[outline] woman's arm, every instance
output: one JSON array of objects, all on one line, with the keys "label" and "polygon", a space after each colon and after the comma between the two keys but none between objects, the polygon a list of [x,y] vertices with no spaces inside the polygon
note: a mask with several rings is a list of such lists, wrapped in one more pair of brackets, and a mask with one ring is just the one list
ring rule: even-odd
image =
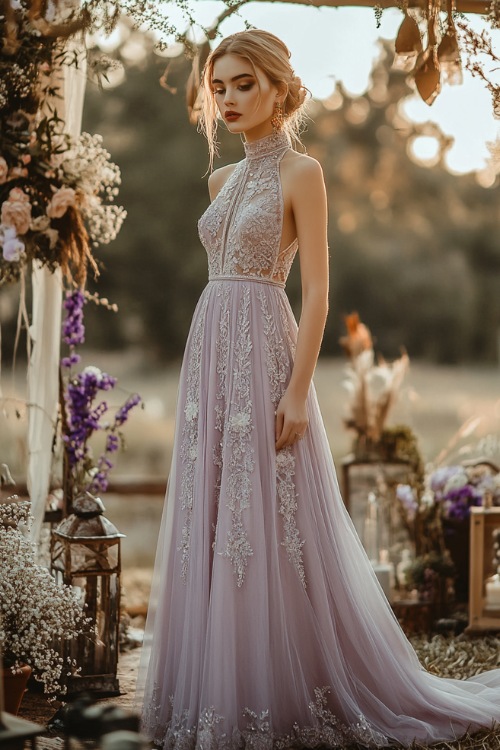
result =
[{"label": "woman's arm", "polygon": [[290,175],[290,187],[292,206],[298,236],[302,291],[302,306],[294,364],[289,384],[278,406],[276,417],[276,450],[293,444],[307,429],[306,399],[318,358],[328,311],[328,252],[327,229],[327,201],[322,169],[317,161],[309,157],[294,158],[293,171]]}]

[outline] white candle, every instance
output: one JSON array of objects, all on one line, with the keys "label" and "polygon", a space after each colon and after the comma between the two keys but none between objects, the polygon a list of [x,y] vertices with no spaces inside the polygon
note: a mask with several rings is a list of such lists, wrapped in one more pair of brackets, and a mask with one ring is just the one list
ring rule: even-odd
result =
[{"label": "white candle", "polygon": [[390,579],[391,568],[390,564],[382,563],[374,563],[373,566],[374,571],[387,599],[390,599],[391,594],[391,590]]},{"label": "white candle", "polygon": [[486,608],[496,609],[500,609],[500,582],[498,574],[495,574],[494,576],[486,581]]}]

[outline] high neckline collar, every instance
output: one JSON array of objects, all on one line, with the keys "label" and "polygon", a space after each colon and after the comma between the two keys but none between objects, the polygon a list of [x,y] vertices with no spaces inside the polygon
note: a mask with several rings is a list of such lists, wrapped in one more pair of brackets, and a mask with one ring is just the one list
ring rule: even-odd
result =
[{"label": "high neckline collar", "polygon": [[252,142],[244,142],[244,146],[246,158],[249,159],[261,158],[277,151],[292,147],[290,137],[286,131],[282,130],[277,133],[270,134]]}]

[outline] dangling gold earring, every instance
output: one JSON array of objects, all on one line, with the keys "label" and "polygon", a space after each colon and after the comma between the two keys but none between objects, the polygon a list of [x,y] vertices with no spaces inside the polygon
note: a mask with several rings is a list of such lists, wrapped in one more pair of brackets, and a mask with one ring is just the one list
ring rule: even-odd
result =
[{"label": "dangling gold earring", "polygon": [[273,133],[276,134],[283,128],[283,122],[284,122],[282,105],[280,102],[276,102],[275,104],[273,116],[271,119],[271,123],[273,128]]}]

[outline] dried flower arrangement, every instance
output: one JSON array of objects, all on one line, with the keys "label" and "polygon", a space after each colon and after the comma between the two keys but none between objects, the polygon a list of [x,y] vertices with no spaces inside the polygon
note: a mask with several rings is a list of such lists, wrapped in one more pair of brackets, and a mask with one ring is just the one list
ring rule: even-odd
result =
[{"label": "dried flower arrangement", "polygon": [[[130,395],[114,415],[112,420],[106,422],[105,417],[109,411],[109,404],[103,400],[95,403],[99,393],[114,390],[118,380],[94,366],[87,366],[80,372],[75,374],[72,369],[81,359],[75,348],[84,342],[85,330],[83,319],[83,310],[87,297],[80,288],[67,293],[64,304],[65,314],[62,330],[62,338],[69,348],[69,354],[61,360],[62,379],[61,422],[64,453],[64,488],[66,497],[69,502],[81,492],[105,492],[108,486],[108,474],[113,465],[109,457],[125,444],[121,429],[127,420],[131,410],[143,402],[137,393]],[[95,460],[89,441],[92,435],[99,431],[106,434],[105,448],[101,455]]]},{"label": "dried flower arrangement", "polygon": [[4,656],[4,662],[15,674],[24,662],[32,668],[34,677],[44,684],[44,691],[51,701],[66,692],[65,677],[77,672],[77,665],[61,656],[57,649],[57,641],[73,638],[88,631],[88,620],[85,616],[78,598],[71,586],[58,585],[47,569],[35,563],[34,547],[24,534],[30,523],[29,502],[16,502],[14,497],[5,503],[0,503],[0,575],[2,583],[0,587],[0,643]]},{"label": "dried flower arrangement", "polygon": [[3,44],[0,54],[0,233],[0,284],[18,281],[26,264],[35,260],[53,270],[59,265],[68,279],[82,285],[89,265],[97,276],[98,266],[92,255],[91,244],[108,243],[116,237],[126,214],[123,208],[112,204],[120,183],[120,171],[103,147],[101,136],[85,133],[74,139],[64,132],[64,123],[57,111],[56,103],[60,93],[59,66],[64,62],[79,65],[77,54],[70,60],[65,45],[67,38],[83,28],[84,18],[78,15],[75,3],[19,2],[3,2],[4,12],[0,19],[0,34]]},{"label": "dried flower arrangement", "polygon": [[[344,420],[346,427],[355,431],[356,435],[354,449],[357,454],[374,452],[380,454],[384,449],[384,428],[389,413],[397,397],[400,388],[409,366],[409,357],[404,351],[399,359],[390,364],[380,356],[376,364],[371,333],[367,327],[361,322],[357,313],[345,316],[347,335],[341,338],[340,342],[350,361],[346,369],[346,377],[343,383],[349,394],[348,415]],[[388,442],[394,443],[394,436],[387,433]]]}]

